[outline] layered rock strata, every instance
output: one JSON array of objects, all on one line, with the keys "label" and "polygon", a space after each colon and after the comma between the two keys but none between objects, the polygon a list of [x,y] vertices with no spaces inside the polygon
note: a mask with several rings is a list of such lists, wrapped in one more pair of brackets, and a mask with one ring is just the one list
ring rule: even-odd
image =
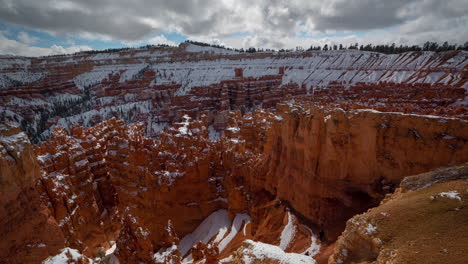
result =
[{"label": "layered rock strata", "polygon": [[309,96],[320,102],[334,103],[337,97],[342,107],[381,107],[387,105],[395,110],[413,113],[434,114],[466,118],[467,51],[437,52],[412,52],[390,55],[354,50],[295,52],[238,53],[234,51],[184,43],[177,47],[154,47],[111,52],[82,53],[71,55],[38,58],[0,57],[0,121],[19,123],[35,143],[46,139],[57,124],[69,128],[74,124],[90,126],[113,117],[119,117],[130,123],[140,121],[145,123],[148,135],[155,135],[166,125],[182,121],[182,116],[187,113],[194,119],[205,112],[218,132],[225,127],[220,112],[238,109],[245,112],[257,107],[272,107],[289,96]]}]

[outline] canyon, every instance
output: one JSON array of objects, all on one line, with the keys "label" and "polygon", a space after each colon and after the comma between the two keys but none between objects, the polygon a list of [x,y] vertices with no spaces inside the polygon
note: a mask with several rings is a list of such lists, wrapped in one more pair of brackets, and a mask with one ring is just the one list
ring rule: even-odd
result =
[{"label": "canyon", "polygon": [[[358,50],[242,53],[226,49],[183,43],[178,47],[156,47],[36,58],[0,57],[0,126],[1,220],[0,263],[385,263],[419,263],[437,263],[448,253],[453,264],[465,258],[463,231],[466,219],[468,140],[467,90],[468,53],[464,51],[434,52],[412,52],[388,55]],[[423,257],[440,250],[431,260]],[[400,227],[408,222],[419,228]],[[439,242],[431,244],[426,241],[437,238]],[[444,221],[453,226],[449,233]]]}]

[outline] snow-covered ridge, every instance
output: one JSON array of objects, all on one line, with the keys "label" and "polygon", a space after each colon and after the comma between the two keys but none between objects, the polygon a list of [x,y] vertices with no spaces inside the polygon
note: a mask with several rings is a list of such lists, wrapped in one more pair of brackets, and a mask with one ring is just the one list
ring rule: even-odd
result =
[{"label": "snow-covered ridge", "polygon": [[[0,57],[0,121],[22,123],[30,136],[34,135],[34,141],[48,134],[48,129],[57,124],[66,126],[78,122],[86,127],[96,120],[104,120],[117,115],[128,121],[145,121],[149,124],[167,123],[167,117],[159,118],[165,106],[177,104],[176,110],[199,111],[208,106],[208,102],[216,106],[224,90],[249,89],[249,96],[257,98],[255,104],[263,104],[259,100],[265,100],[262,93],[266,91],[275,95],[266,100],[279,100],[286,94],[291,94],[290,87],[306,88],[299,93],[313,94],[316,89],[325,89],[336,86],[344,89],[363,84],[378,84],[386,83],[410,85],[433,85],[439,87],[468,87],[462,73],[468,62],[468,52],[462,51],[441,53],[427,52],[412,52],[388,55],[372,52],[353,50],[298,52],[282,53],[278,52],[242,53],[220,48],[200,46],[189,43],[176,47],[138,49],[90,54],[79,54],[44,58]],[[227,96],[234,96],[237,92],[231,92]],[[192,101],[183,106],[182,101]],[[464,100],[456,103],[463,106]],[[245,82],[240,85],[233,82]]]}]

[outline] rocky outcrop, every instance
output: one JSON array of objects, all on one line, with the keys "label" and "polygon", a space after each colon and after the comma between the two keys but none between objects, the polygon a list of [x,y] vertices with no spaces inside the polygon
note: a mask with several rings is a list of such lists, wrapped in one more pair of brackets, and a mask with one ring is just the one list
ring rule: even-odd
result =
[{"label": "rocky outcrop", "polygon": [[36,147],[36,152],[44,173],[40,180],[40,189],[42,198],[53,214],[66,238],[67,246],[77,249],[90,256],[94,256],[110,241],[115,240],[120,228],[120,222],[117,207],[117,200],[115,192],[110,182],[105,162],[106,140],[118,133],[118,122],[111,120],[108,124],[115,124],[111,127],[103,123],[85,134],[81,128],[76,127],[72,129],[73,137],[68,135],[64,129],[59,128],[55,130],[50,140]]},{"label": "rocky outcrop", "polygon": [[295,211],[319,226],[327,240],[332,241],[343,231],[345,221],[355,214],[377,205],[386,193],[391,193],[405,176],[432,170],[441,166],[453,165],[466,161],[468,154],[466,143],[468,136],[467,122],[459,119],[438,118],[430,116],[407,115],[399,113],[385,113],[369,110],[344,111],[340,109],[326,110],[311,106],[284,104],[279,105],[274,122],[268,133],[264,152],[246,180],[250,188],[249,193],[255,193],[264,190],[277,199],[287,201]]},{"label": "rocky outcrop", "polygon": [[[324,263],[333,250],[333,243],[345,227],[346,221],[353,216],[375,206],[407,176],[466,161],[468,156],[467,142],[467,122],[461,119],[363,110],[346,110],[289,101],[278,105],[276,111],[258,109],[252,112],[233,111],[222,118],[201,114],[197,120],[190,117],[194,112],[188,111],[180,117],[181,121],[168,126],[162,130],[157,138],[147,137],[145,123],[125,124],[124,120],[110,119],[90,128],[74,126],[69,129],[56,128],[48,140],[35,147],[38,163],[14,163],[14,171],[22,171],[21,167],[34,165],[36,174],[17,179],[29,179],[38,186],[32,193],[47,212],[62,240],[48,256],[57,254],[59,249],[70,247],[91,258],[102,255],[115,240],[115,250],[111,255],[122,263],[165,263],[171,261],[175,263],[197,260],[214,263],[232,261],[243,264],[246,259],[275,262],[284,258],[313,263]],[[424,185],[434,179],[444,181],[438,176],[414,180],[403,180],[408,189]],[[216,131],[215,126],[224,127],[222,134]],[[370,252],[376,252],[377,244],[369,247]],[[35,159],[29,146],[30,159]],[[273,255],[263,258],[262,252]],[[239,79],[246,73],[237,73]],[[10,250],[7,257],[14,255]]]},{"label": "rocky outcrop", "polygon": [[10,264],[37,263],[51,255],[55,255],[65,244],[65,239],[53,215],[41,200],[39,194],[36,190],[36,182],[41,176],[41,171],[32,147],[26,134],[17,128],[1,124],[0,129],[0,224],[0,237],[0,263]]},{"label": "rocky outcrop", "polygon": [[387,197],[379,206],[372,209],[363,214],[355,216],[348,221],[345,230],[338,240],[333,254],[328,262],[341,264],[350,263],[464,263],[466,259],[466,250],[464,246],[468,241],[466,234],[466,220],[468,216],[466,209],[468,194],[467,190],[468,184],[467,163],[460,166],[405,178],[400,188],[393,194]]}]

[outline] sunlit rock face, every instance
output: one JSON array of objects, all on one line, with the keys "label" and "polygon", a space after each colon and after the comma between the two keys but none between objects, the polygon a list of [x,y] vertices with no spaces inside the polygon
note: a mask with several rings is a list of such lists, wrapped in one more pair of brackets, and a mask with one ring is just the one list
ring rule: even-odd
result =
[{"label": "sunlit rock face", "polygon": [[66,245],[92,257],[100,251],[106,251],[115,240],[116,246],[113,257],[124,263],[183,261],[205,260],[209,262],[224,261],[240,261],[249,256],[256,259],[258,252],[271,252],[271,259],[303,258],[324,263],[333,251],[333,243],[343,230],[348,219],[378,204],[386,194],[392,193],[404,177],[465,161],[468,157],[466,123],[463,119],[363,110],[328,109],[308,104],[283,103],[278,105],[275,111],[260,110],[242,115],[240,111],[228,114],[225,119],[226,127],[221,135],[211,130],[207,116],[202,116],[197,121],[184,114],[181,121],[164,129],[156,139],[146,137],[143,123],[127,125],[121,120],[111,119],[91,128],[73,127],[68,135],[64,129],[55,129],[51,138],[35,148],[44,173],[39,178],[43,197],[66,239]]},{"label": "sunlit rock face", "polygon": [[[356,216],[377,205],[401,185],[408,189],[430,182],[426,176],[412,181],[405,177],[468,161],[467,139],[466,78],[467,53],[462,51],[440,53],[418,52],[390,55],[358,51],[267,53],[246,54],[223,49],[183,44],[176,48],[156,48],[134,49],[113,53],[79,54],[35,59],[0,57],[0,119],[1,224],[0,260],[9,263],[105,263],[109,261],[128,263],[326,263],[391,260],[386,255],[389,249],[400,250],[402,245],[382,244],[373,238],[369,240],[365,232],[391,230],[392,224],[382,225],[370,215],[371,226],[352,225]],[[466,198],[457,184],[447,183],[433,199],[438,202],[457,191],[462,201]],[[397,190],[393,207],[398,208],[409,195]],[[20,129],[2,123],[17,123]],[[33,147],[27,135],[37,144]]]},{"label": "sunlit rock face", "polygon": [[371,110],[361,110],[345,111],[341,109],[325,110],[312,106],[306,106],[282,104],[278,106],[274,122],[268,134],[264,152],[256,166],[254,172],[250,178],[250,186],[257,190],[266,190],[279,199],[288,201],[290,205],[304,216],[320,226],[327,239],[334,240],[341,232],[344,226],[344,221],[355,214],[379,203],[386,193],[392,192],[402,179],[407,176],[432,170],[440,166],[453,165],[466,161],[468,154],[466,143],[468,136],[466,120],[443,118],[395,113],[384,113]]}]

